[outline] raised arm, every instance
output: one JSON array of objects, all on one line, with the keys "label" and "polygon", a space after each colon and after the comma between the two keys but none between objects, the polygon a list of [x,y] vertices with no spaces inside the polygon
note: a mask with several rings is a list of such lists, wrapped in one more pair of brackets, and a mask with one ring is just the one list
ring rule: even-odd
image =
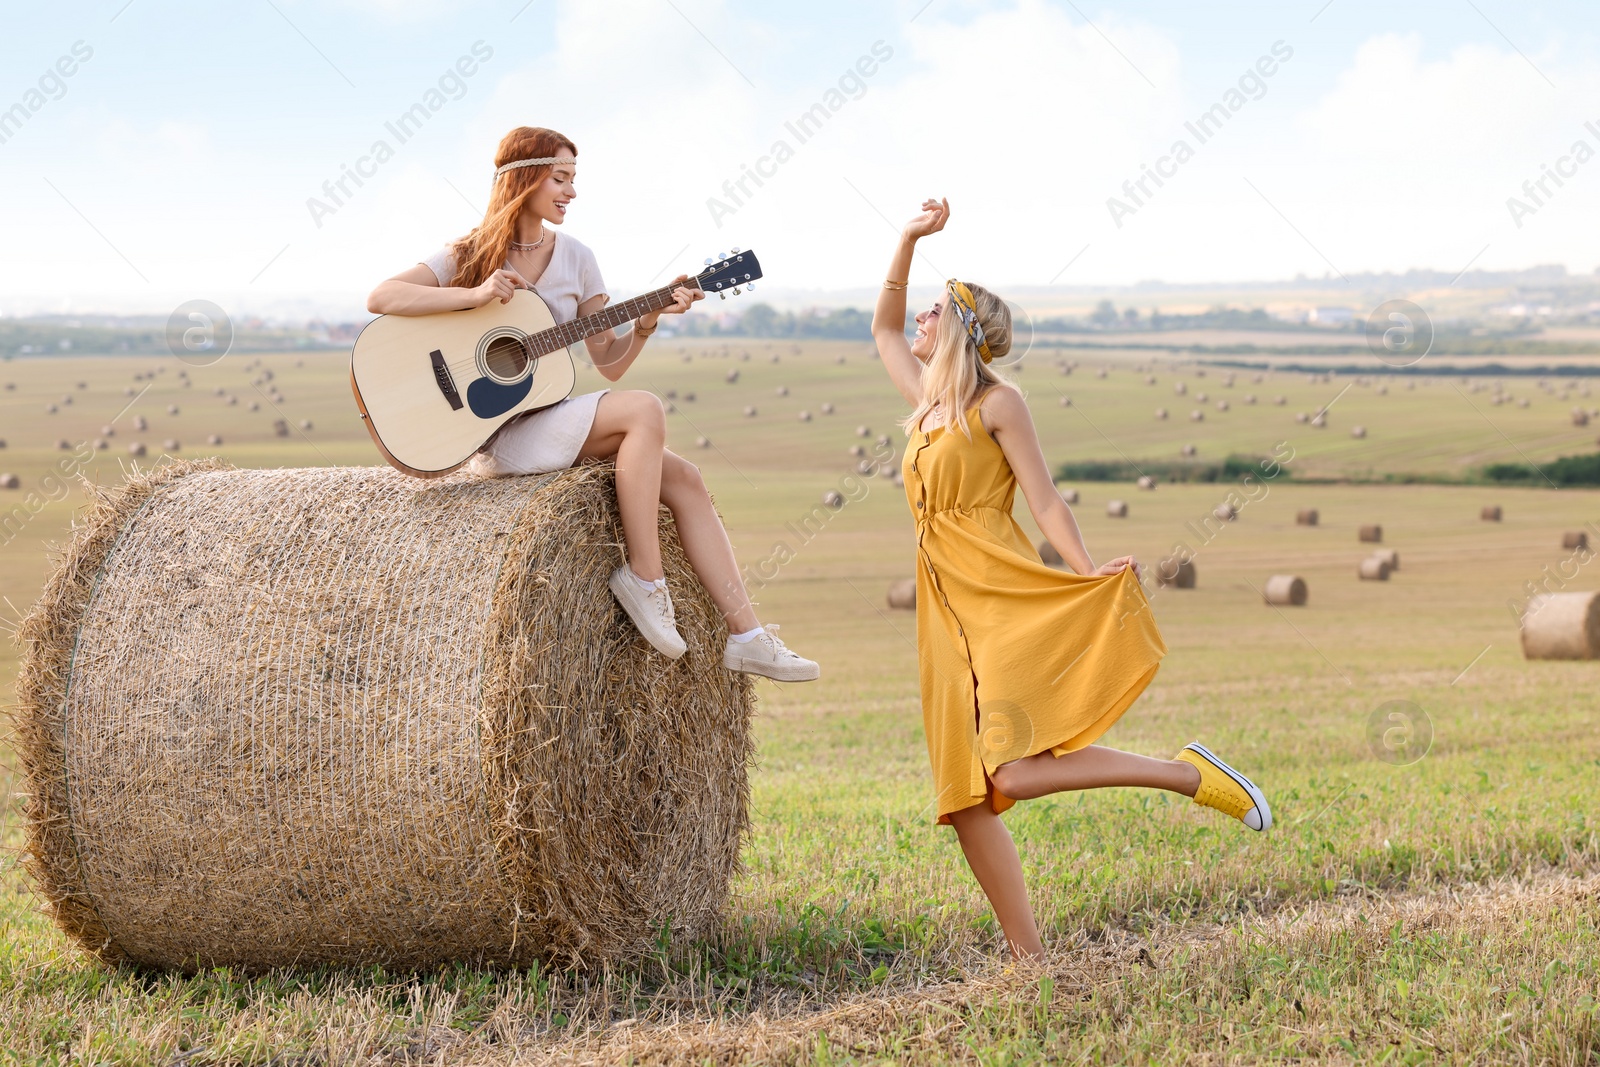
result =
[{"label": "raised arm", "polygon": [[418,264],[380,283],[369,295],[368,310],[375,314],[420,315],[480,307],[495,299],[507,304],[516,288],[531,288],[516,271],[508,269],[497,270],[484,284],[472,288],[441,287],[431,267],[423,263]]},{"label": "raised arm", "polygon": [[1089,554],[1073,514],[1054,487],[1026,401],[1017,389],[1003,386],[991,390],[981,403],[980,412],[985,427],[1000,446],[1027,500],[1031,514],[1049,542],[1075,572],[1081,575],[1111,575],[1131,566],[1139,577],[1143,569],[1131,555],[1118,557],[1097,568]]},{"label": "raised arm", "polygon": [[923,202],[923,213],[906,225],[901,235],[888,269],[884,288],[880,291],[872,324],[872,332],[879,354],[892,381],[908,402],[914,405],[920,401],[922,364],[913,354],[905,336],[906,302],[905,288],[917,239],[942,229],[948,217],[949,209],[947,200],[928,200]]}]

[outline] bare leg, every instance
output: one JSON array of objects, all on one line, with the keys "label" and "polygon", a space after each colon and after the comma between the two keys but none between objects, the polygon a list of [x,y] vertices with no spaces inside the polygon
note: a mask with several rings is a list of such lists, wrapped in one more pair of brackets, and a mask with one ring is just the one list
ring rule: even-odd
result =
[{"label": "bare leg", "polygon": [[640,391],[612,391],[600,398],[591,430],[579,454],[580,459],[615,457],[617,498],[623,526],[629,566],[641,579],[654,580],[663,577],[658,522],[666,431],[665,413],[660,400],[652,393]]},{"label": "bare leg", "polygon": [[1006,763],[995,770],[991,777],[995,788],[1005,796],[1014,799],[1030,799],[1064,791],[1115,786],[1135,786],[1163,789],[1194,797],[1201,779],[1195,767],[1183,761],[1157,759],[1094,745],[1057,757],[1048,751]]},{"label": "bare leg", "polygon": [[998,919],[1014,958],[1026,957],[1043,961],[1044,951],[1028,899],[1019,856],[1009,832],[988,801],[951,814],[951,818],[964,854]]},{"label": "bare leg", "polygon": [[673,513],[685,552],[699,579],[725,617],[732,633],[744,633],[760,625],[742,578],[727,532],[716,512],[699,470],[695,465],[667,450],[662,465],[661,500]]}]

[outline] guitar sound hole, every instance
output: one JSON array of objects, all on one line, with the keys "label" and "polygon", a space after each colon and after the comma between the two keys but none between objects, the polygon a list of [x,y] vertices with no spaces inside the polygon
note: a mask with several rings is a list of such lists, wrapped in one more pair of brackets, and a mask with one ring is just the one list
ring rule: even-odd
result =
[{"label": "guitar sound hole", "polygon": [[485,363],[492,376],[504,380],[512,380],[520,378],[527,369],[529,362],[527,351],[521,340],[510,336],[502,336],[490,341],[485,350]]}]

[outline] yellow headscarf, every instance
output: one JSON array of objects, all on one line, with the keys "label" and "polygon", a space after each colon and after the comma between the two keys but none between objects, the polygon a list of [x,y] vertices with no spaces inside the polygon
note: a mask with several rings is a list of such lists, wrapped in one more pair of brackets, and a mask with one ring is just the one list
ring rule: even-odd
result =
[{"label": "yellow headscarf", "polygon": [[984,363],[988,364],[992,358],[991,352],[976,312],[974,299],[969,288],[957,279],[951,278],[946,283],[952,298],[952,304],[969,336],[973,340]]}]

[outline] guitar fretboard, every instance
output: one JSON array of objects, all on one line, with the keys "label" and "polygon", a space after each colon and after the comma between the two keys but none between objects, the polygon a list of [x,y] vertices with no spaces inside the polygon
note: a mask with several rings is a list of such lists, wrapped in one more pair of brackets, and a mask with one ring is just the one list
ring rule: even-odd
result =
[{"label": "guitar fretboard", "polygon": [[590,336],[621,325],[645,313],[658,310],[673,303],[673,290],[680,286],[693,290],[699,288],[698,279],[691,278],[678,285],[669,285],[605,308],[598,312],[572,320],[529,336],[527,343],[533,357],[541,356],[579,342]]}]

